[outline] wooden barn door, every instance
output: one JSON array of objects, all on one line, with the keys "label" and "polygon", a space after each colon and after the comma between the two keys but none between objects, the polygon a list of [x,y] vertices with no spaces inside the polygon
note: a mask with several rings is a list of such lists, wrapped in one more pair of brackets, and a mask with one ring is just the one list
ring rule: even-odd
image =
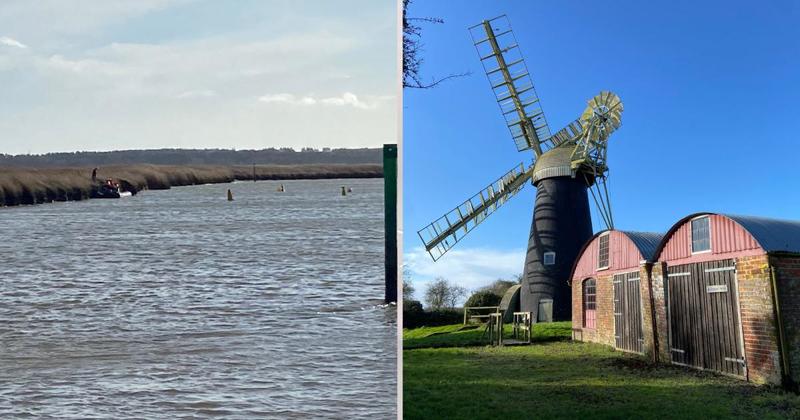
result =
[{"label": "wooden barn door", "polygon": [[640,283],[639,272],[614,275],[614,307],[616,348],[639,353],[643,353],[643,337],[640,292],[639,285]]},{"label": "wooden barn door", "polygon": [[741,348],[738,303],[736,299],[735,265],[732,259],[668,267],[667,293],[669,317],[671,356],[674,363],[702,368],[740,376],[745,376],[745,366]]}]

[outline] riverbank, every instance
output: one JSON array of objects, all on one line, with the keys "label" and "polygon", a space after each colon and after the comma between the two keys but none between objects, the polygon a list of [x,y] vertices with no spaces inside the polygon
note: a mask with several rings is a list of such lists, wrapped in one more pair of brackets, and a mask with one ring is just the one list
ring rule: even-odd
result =
[{"label": "riverbank", "polygon": [[800,396],[771,387],[757,386],[733,378],[674,366],[650,365],[642,356],[615,351],[606,345],[570,341],[571,324],[567,323],[535,324],[533,346],[487,347],[481,329],[463,331],[459,325],[403,330],[403,389],[404,419],[440,418],[635,418],[798,418],[800,414]]},{"label": "riverbank", "polygon": [[[142,165],[120,165],[100,167],[96,177],[101,180],[108,178],[124,181],[137,191],[144,190],[168,189],[177,186],[232,182],[236,180],[275,180],[352,178],[379,178],[383,176],[381,164],[355,164],[351,165],[325,164],[291,165],[256,165],[254,170],[253,166],[232,166],[212,165],[180,166],[140,164]],[[92,190],[91,167],[71,168],[20,168],[6,167],[0,169],[0,206],[8,206],[45,203],[56,201],[72,201],[88,199]]]}]

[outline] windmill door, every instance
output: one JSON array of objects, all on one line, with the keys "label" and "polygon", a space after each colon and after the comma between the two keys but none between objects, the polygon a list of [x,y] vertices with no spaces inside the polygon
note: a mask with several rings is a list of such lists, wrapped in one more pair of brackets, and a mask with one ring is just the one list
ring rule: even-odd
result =
[{"label": "windmill door", "polygon": [[619,349],[639,353],[643,353],[643,338],[641,308],[640,291],[639,286],[640,284],[639,271],[625,274],[615,275],[613,280],[614,290],[615,347]]},{"label": "windmill door", "polygon": [[673,363],[717,371],[741,377],[745,376],[745,363],[742,350],[735,279],[735,265],[733,259],[681,265],[668,268],[667,291],[671,359]]}]

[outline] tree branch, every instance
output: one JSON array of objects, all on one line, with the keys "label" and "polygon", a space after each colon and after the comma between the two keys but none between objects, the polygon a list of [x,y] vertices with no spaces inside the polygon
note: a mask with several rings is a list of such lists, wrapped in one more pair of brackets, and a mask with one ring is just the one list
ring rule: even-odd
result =
[{"label": "tree branch", "polygon": [[426,89],[432,88],[445,81],[451,79],[470,75],[472,73],[466,72],[452,74],[442,78],[432,78],[430,82],[423,82],[421,75],[421,67],[424,60],[420,57],[424,47],[421,42],[422,28],[411,22],[419,22],[439,24],[444,23],[444,19],[428,17],[408,17],[407,10],[413,0],[404,0],[403,9],[403,88]]}]

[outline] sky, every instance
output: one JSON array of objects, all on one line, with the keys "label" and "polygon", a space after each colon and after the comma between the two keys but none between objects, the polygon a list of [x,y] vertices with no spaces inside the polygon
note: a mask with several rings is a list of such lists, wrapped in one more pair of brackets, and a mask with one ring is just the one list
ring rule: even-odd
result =
[{"label": "sky", "polygon": [[[581,114],[589,98],[606,89],[620,95],[625,107],[621,127],[610,137],[608,151],[610,194],[616,229],[663,232],[682,217],[699,210],[800,220],[800,173],[797,168],[797,152],[800,140],[796,127],[800,98],[800,3],[789,1],[740,2],[736,1],[631,1],[594,2],[554,1],[512,1],[414,2],[408,15],[443,18],[444,24],[423,24],[423,74],[429,79],[470,71],[469,76],[449,80],[430,90],[405,90],[403,106],[404,206],[404,260],[419,299],[429,281],[440,275],[473,291],[497,278],[510,278],[522,272],[536,189],[529,184],[435,264],[425,252],[415,232],[480,190],[520,162],[530,165],[532,152],[516,152],[466,28],[504,13],[510,20],[553,133]],[[595,231],[602,230],[597,214],[592,214]]]},{"label": "sky", "polygon": [[350,0],[335,2],[320,0],[245,0],[224,2],[211,0],[2,0],[0,14],[0,153],[15,154],[61,151],[160,148],[220,148],[255,149],[274,147],[374,147],[397,141],[397,4],[392,0]]}]

